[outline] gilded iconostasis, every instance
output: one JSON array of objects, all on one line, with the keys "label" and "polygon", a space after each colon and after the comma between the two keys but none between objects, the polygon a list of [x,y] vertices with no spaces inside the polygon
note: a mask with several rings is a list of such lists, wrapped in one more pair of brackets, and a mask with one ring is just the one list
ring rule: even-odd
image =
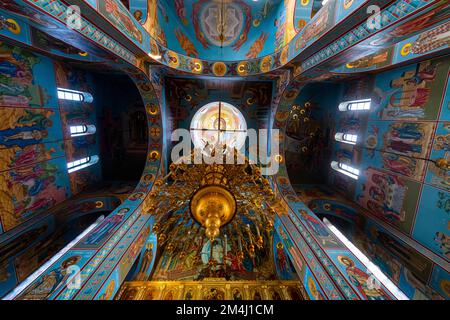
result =
[{"label": "gilded iconostasis", "polygon": [[[450,199],[449,178],[450,162],[449,7],[447,1],[429,0],[213,0],[79,0],[74,7],[61,0],[0,0],[0,299],[13,300],[448,300],[450,296]],[[196,163],[208,153],[237,163]]]}]

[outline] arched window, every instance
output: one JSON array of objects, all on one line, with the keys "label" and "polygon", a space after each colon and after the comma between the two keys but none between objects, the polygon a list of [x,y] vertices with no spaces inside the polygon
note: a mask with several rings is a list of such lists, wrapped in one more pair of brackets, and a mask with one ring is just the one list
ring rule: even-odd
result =
[{"label": "arched window", "polygon": [[67,163],[68,172],[71,173],[76,171],[87,167],[97,163],[99,159],[100,158],[97,155],[91,156],[86,157],[70,162]]},{"label": "arched window", "polygon": [[333,161],[331,163],[331,167],[335,170],[348,176],[356,180],[357,178],[358,180],[359,173],[359,169],[357,169],[351,166],[341,162]]},{"label": "arched window", "polygon": [[341,142],[349,144],[355,145],[357,141],[357,135],[353,134],[343,133],[339,132],[335,134],[335,140]]},{"label": "arched window", "polygon": [[225,144],[229,147],[233,147],[240,149],[245,143],[247,131],[247,125],[244,117],[238,109],[229,103],[217,101],[205,105],[198,110],[192,119],[190,127],[192,140],[196,148],[203,148],[208,144],[214,145],[219,144]]},{"label": "arched window", "polygon": [[94,100],[91,94],[84,92],[69,89],[61,88],[57,88],[58,95],[58,99],[65,100],[90,103]]},{"label": "arched window", "polygon": [[88,135],[93,134],[96,132],[96,128],[95,125],[73,125],[75,126],[70,126],[70,131],[71,137],[74,137]]},{"label": "arched window", "polygon": [[370,108],[371,103],[371,99],[362,99],[360,100],[346,101],[339,104],[339,111],[356,111],[369,110]]}]

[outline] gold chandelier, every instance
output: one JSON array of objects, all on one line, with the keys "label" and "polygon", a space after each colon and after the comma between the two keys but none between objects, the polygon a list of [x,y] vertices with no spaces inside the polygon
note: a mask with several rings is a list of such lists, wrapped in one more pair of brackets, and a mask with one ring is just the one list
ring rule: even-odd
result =
[{"label": "gold chandelier", "polygon": [[[144,213],[155,215],[155,222],[153,230],[157,235],[159,245],[166,245],[166,250],[176,252],[182,256],[186,254],[186,245],[200,235],[213,242],[219,238],[225,243],[223,256],[225,261],[227,254],[227,242],[237,242],[230,247],[237,248],[236,256],[242,260],[245,254],[255,258],[255,250],[262,250],[266,239],[270,239],[270,233],[273,228],[273,223],[275,212],[273,208],[278,202],[269,180],[261,175],[261,169],[256,164],[252,164],[235,149],[228,150],[224,146],[223,163],[231,157],[235,160],[234,164],[194,164],[194,153],[169,166],[169,172],[166,176],[158,178],[155,182],[156,187],[144,201]],[[180,239],[180,235],[183,243],[174,243],[174,239]],[[239,158],[244,160],[240,164],[236,164]],[[188,165],[185,160],[190,160]],[[209,261],[217,264],[217,261]]]}]

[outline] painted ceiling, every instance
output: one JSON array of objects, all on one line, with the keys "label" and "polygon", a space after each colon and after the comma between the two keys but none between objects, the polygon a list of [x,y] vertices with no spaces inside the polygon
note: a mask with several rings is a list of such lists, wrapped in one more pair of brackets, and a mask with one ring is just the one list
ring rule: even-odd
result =
[{"label": "painted ceiling", "polygon": [[250,59],[270,54],[283,46],[291,39],[287,39],[296,33],[294,23],[301,26],[304,22],[299,22],[305,14],[309,17],[311,9],[310,1],[292,1],[270,0],[238,0],[234,1],[180,0],[130,0],[130,11],[160,43],[177,52],[196,58],[208,60],[237,60]]}]

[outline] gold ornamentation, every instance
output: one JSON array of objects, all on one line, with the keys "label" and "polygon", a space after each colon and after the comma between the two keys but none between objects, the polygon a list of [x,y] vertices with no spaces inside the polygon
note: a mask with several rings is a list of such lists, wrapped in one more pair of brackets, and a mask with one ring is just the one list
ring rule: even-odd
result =
[{"label": "gold ornamentation", "polygon": [[138,281],[124,282],[120,289],[115,299],[118,300],[253,300],[257,291],[263,300],[276,300],[274,299],[288,300],[309,299],[307,294],[304,288],[299,281],[289,280],[259,281],[228,281],[223,278],[206,278],[201,281]]},{"label": "gold ornamentation", "polygon": [[265,73],[270,71],[273,63],[273,59],[272,56],[265,56],[265,57],[261,59],[260,67],[260,71]]},{"label": "gold ornamentation", "polygon": [[[157,235],[161,245],[174,239],[179,239],[178,234],[185,234],[183,241],[194,241],[192,237],[205,236],[212,242],[219,238],[223,241],[234,241],[237,257],[244,257],[244,251],[254,258],[256,251],[264,250],[268,243],[273,225],[273,221],[275,212],[272,206],[276,206],[279,201],[271,187],[271,182],[261,175],[261,168],[252,163],[235,149],[223,147],[217,147],[211,152],[214,158],[216,152],[220,152],[217,159],[223,156],[222,163],[226,163],[226,159],[234,158],[234,164],[193,164],[195,156],[194,152],[169,166],[169,174],[159,177],[155,182],[154,187],[145,200],[145,213],[155,215],[154,231]],[[211,269],[216,269],[216,265],[224,262],[211,259]],[[183,247],[178,243],[167,243],[168,247]]]},{"label": "gold ornamentation", "polygon": [[159,109],[158,105],[151,103],[150,103],[146,105],[147,112],[151,115],[154,115],[152,116],[159,114]]},{"label": "gold ornamentation", "polygon": [[438,168],[446,170],[450,170],[450,163],[446,160],[448,159],[442,158],[440,158],[435,160],[435,164]]},{"label": "gold ornamentation", "polygon": [[281,65],[282,65],[286,64],[288,59],[288,55],[289,47],[287,46],[285,46],[282,51],[280,55],[280,61]]},{"label": "gold ornamentation", "polygon": [[219,76],[223,76],[225,75],[227,71],[227,67],[225,63],[218,61],[220,62],[215,62],[212,67],[212,68],[214,75]]},{"label": "gold ornamentation", "polygon": [[5,20],[8,26],[7,29],[14,34],[19,34],[21,33],[21,29],[19,25],[14,19],[9,18]]},{"label": "gold ornamentation", "polygon": [[194,219],[202,225],[206,229],[205,233],[208,238],[215,239],[220,233],[219,228],[231,221],[236,212],[236,200],[230,192],[221,186],[211,185],[202,188],[196,191],[190,202],[190,210]]},{"label": "gold ornamentation", "polygon": [[354,1],[355,0],[344,0],[343,6],[345,10],[349,9],[352,5]]},{"label": "gold ornamentation", "polygon": [[404,56],[408,55],[411,51],[412,44],[410,43],[405,44],[401,49],[400,52],[402,56]]},{"label": "gold ornamentation", "polygon": [[158,160],[160,157],[160,153],[156,150],[154,150],[150,152],[149,155],[149,159],[156,160]]},{"label": "gold ornamentation", "polygon": [[244,76],[248,75],[249,71],[249,63],[246,61],[241,61],[237,66],[237,72],[240,76]]},{"label": "gold ornamentation", "polygon": [[203,65],[201,60],[197,59],[192,59],[190,65],[191,65],[191,69],[193,73],[201,73],[203,69]]},{"label": "gold ornamentation", "polygon": [[168,57],[169,66],[173,68],[177,68],[179,65],[179,59],[178,55],[174,52],[169,50]]}]

